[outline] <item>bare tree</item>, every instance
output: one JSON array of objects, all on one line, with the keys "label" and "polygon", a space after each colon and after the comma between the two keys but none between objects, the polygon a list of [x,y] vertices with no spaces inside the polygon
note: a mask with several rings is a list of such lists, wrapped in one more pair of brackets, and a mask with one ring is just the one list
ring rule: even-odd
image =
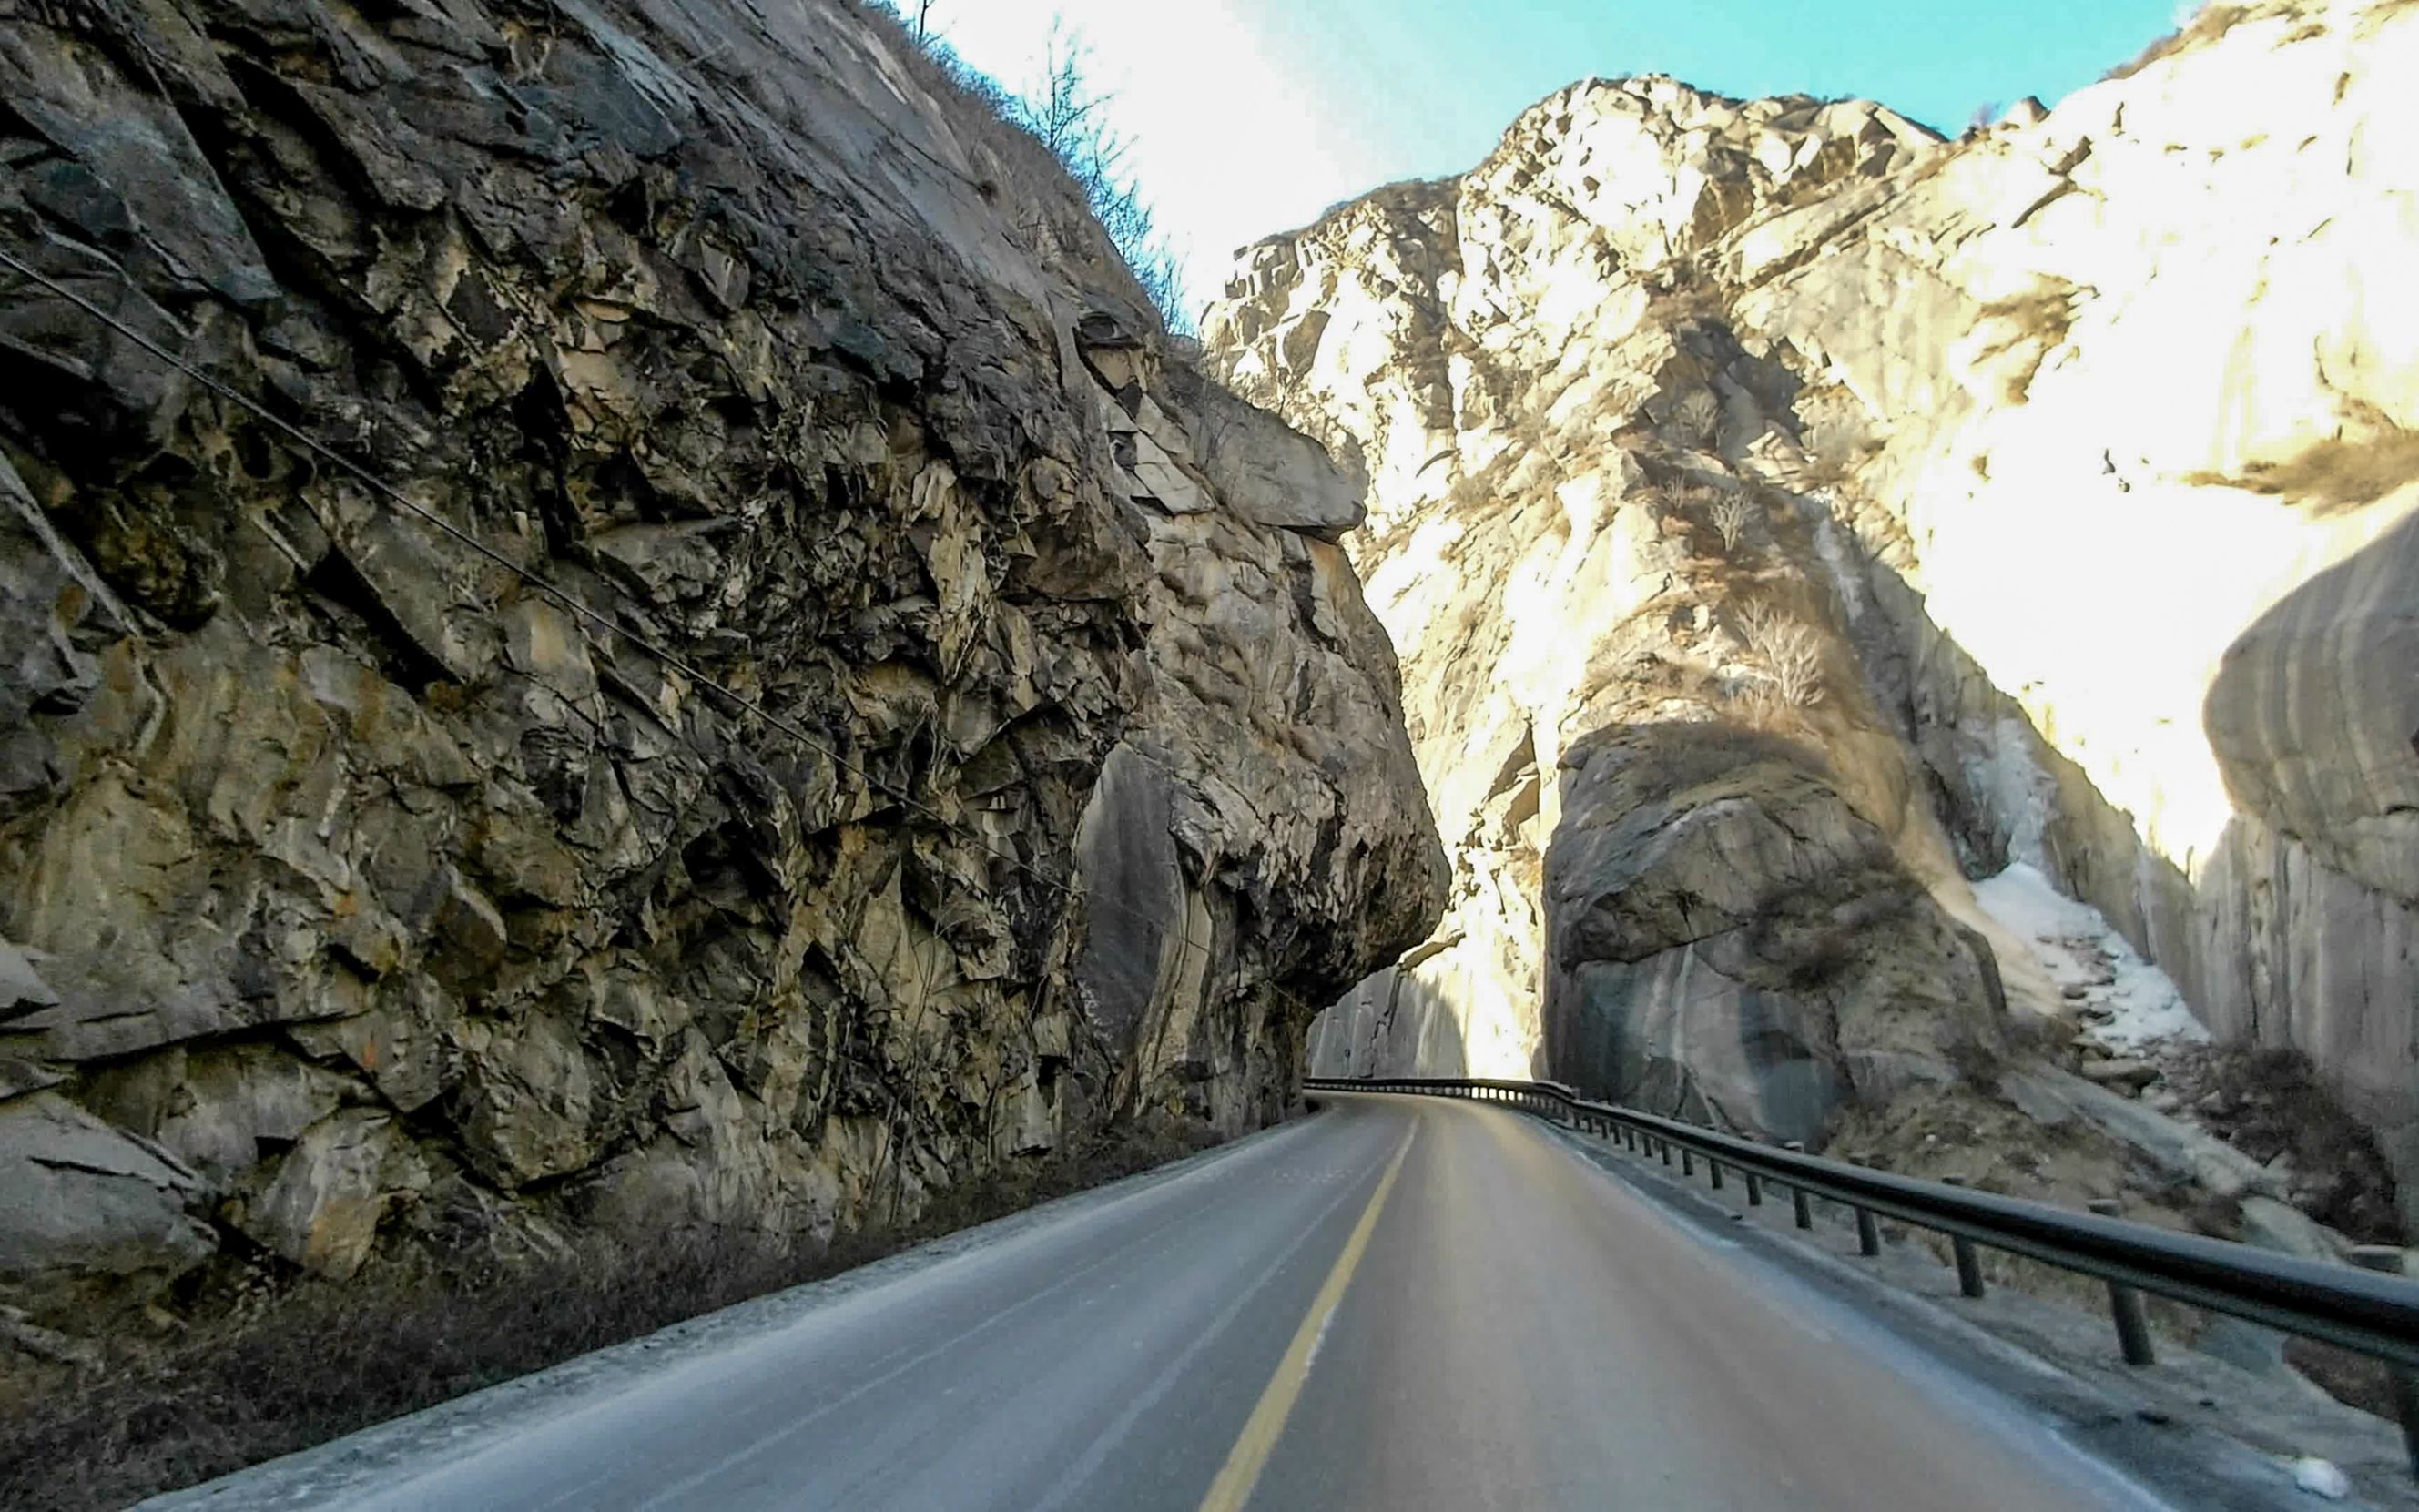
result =
[{"label": "bare tree", "polygon": [[[1179,261],[1163,234],[1130,166],[1132,140],[1115,129],[1109,118],[1115,97],[1091,85],[1092,53],[1086,39],[1060,16],[1052,21],[1040,76],[1021,97],[964,60],[934,28],[935,12],[946,8],[941,0],[887,0],[915,43],[954,84],[1040,140],[1060,162],[1084,193],[1091,211],[1174,334],[1194,333]],[[1024,214],[1038,217],[1038,208],[1027,206]]]},{"label": "bare tree", "polygon": [[1084,191],[1098,220],[1171,329],[1184,334],[1192,329],[1179,261],[1156,225],[1155,214],[1127,165],[1133,143],[1108,121],[1108,109],[1115,98],[1090,85],[1090,46],[1061,19],[1054,20],[1047,42],[1043,73],[1032,93],[1018,106],[1017,118],[1058,158]]},{"label": "bare tree", "polygon": [[1726,552],[1734,551],[1750,516],[1749,504],[1743,494],[1731,493],[1718,496],[1712,505],[1711,519],[1721,536]]},{"label": "bare tree", "polygon": [[1087,81],[1092,54],[1088,43],[1060,18],[1054,19],[1047,38],[1043,75],[1023,103],[1023,123],[1056,155],[1090,192],[1096,180],[1114,177],[1126,153],[1128,144],[1098,120],[1114,98],[1095,91]]},{"label": "bare tree", "polygon": [[1742,609],[1738,620],[1749,648],[1765,663],[1780,701],[1789,707],[1809,708],[1821,702],[1825,693],[1823,638],[1813,627],[1763,602]]}]

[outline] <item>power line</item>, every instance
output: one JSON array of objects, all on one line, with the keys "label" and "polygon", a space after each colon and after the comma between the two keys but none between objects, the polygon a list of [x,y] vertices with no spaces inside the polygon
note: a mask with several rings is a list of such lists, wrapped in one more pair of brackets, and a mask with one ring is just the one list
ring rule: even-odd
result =
[{"label": "power line", "polygon": [[[162,362],[227,400],[240,406],[312,453],[321,456],[418,519],[486,560],[501,567],[591,625],[628,643],[781,733],[946,830],[970,838],[976,847],[1071,900],[1132,918],[1214,959],[1209,946],[1150,916],[1107,896],[1098,897],[1048,874],[1018,856],[992,846],[978,830],[962,826],[903,789],[887,786],[868,768],[847,759],[799,726],[744,695],[651,638],[595,612],[583,602],[432,511],[367,469],[271,411],[259,402],[208,374],[119,318],[2,248],[0,262],[73,304]],[[1298,1006],[1309,1006],[1271,980],[1269,990]]]}]

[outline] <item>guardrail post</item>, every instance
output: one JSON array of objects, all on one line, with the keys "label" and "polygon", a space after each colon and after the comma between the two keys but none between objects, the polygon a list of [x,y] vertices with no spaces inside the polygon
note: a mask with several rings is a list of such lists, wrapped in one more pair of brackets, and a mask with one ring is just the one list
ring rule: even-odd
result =
[{"label": "guardrail post", "polygon": [[[1959,1281],[1961,1295],[1977,1299],[1984,1297],[1986,1289],[1975,1243],[1965,1237],[1952,1234],[1950,1240],[1953,1259]],[[1960,1188],[1967,1184],[1963,1176],[1946,1176],[1942,1178],[1944,1184]]]},{"label": "guardrail post", "polygon": [[[2406,1369],[2393,1368],[2390,1373],[2405,1441],[2407,1454],[2414,1475],[2419,1475],[2419,1376]],[[2368,1270],[2397,1275],[2406,1274],[2405,1254],[2399,1247],[2388,1245],[2356,1245],[2350,1251],[2352,1263]]]},{"label": "guardrail post", "polygon": [[1856,1208],[1856,1223],[1860,1256],[1869,1257],[1877,1256],[1882,1252],[1876,1217],[1870,1209]]},{"label": "guardrail post", "polygon": [[1680,1166],[1683,1177],[1694,1176],[1694,1154],[1692,1149],[1687,1147],[1682,1147],[1680,1152]]},{"label": "guardrail post", "polygon": [[[2108,1286],[2112,1319],[2119,1336],[2122,1358],[2130,1366],[2148,1366],[2155,1363],[2155,1351],[2148,1325],[2143,1300],[2137,1288],[2112,1280]],[[2088,1201],[2088,1210],[2097,1216],[2120,1217],[2124,1207],[2119,1199],[2102,1198]]]},{"label": "guardrail post", "polygon": [[2155,1352],[2149,1331],[2142,1296],[2138,1290],[2127,1285],[2112,1282],[2109,1286],[2111,1313],[2119,1336],[2122,1357],[2130,1366],[2147,1366],[2155,1364]]},{"label": "guardrail post", "polygon": [[1720,1161],[1709,1157],[1708,1162],[1710,1177],[1710,1190],[1722,1191],[1724,1184],[1723,1166]]},{"label": "guardrail post", "polygon": [[1667,1166],[1672,1165],[1672,1148],[1671,1142],[1667,1139],[1658,1140],[1661,1161]]},{"label": "guardrail post", "polygon": [[[1792,1185],[1791,1190],[1795,1227],[1802,1230],[1810,1229],[1812,1224],[1810,1196],[1804,1188]],[[1790,1152],[1802,1154],[1805,1149],[1803,1141],[1786,1141],[1784,1148]]]},{"label": "guardrail post", "polygon": [[1743,1172],[1745,1181],[1747,1201],[1749,1206],[1760,1206],[1763,1201],[1763,1192],[1762,1180],[1758,1173],[1752,1171]]}]

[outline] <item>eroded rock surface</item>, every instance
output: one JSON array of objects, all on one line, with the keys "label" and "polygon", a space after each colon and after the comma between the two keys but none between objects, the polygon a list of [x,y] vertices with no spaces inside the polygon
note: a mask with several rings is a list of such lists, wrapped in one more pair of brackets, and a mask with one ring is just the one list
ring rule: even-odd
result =
[{"label": "eroded rock surface", "polygon": [[1213,353],[1241,391],[1271,403],[1371,474],[1371,517],[1354,546],[1406,663],[1409,724],[1456,870],[1456,896],[1436,936],[1327,1014],[1313,1051],[1321,1069],[1548,1073],[1777,1137],[1813,1138],[1845,1101],[1955,1077],[1960,1059],[1995,1053],[2002,1003],[1991,949],[1961,918],[1950,846],[1916,793],[1915,766],[1857,679],[1820,556],[1820,523],[1754,465],[1792,434],[1797,376],[1714,320],[1683,259],[1760,211],[1894,173],[1935,147],[1929,133],[1872,105],[1720,101],[1662,79],[1575,86],[1526,114],[1488,162],[1458,181],[1385,190],[1306,233],[1252,248],[1207,331]]},{"label": "eroded rock surface", "polygon": [[[829,0],[761,11],[721,3],[334,7],[0,5],[0,246],[56,286],[0,269],[0,1278],[46,1304],[92,1276],[157,1282],[228,1250],[344,1276],[391,1239],[441,1224],[449,1243],[599,1223],[650,1233],[694,1221],[808,1236],[913,1210],[925,1194],[1139,1109],[1250,1127],[1290,1099],[1308,1012],[1425,933],[1443,871],[1402,727],[1394,656],[1334,536],[1360,517],[1360,489],[1316,444],[1189,372],[1048,154],[936,76],[890,23]],[[209,380],[183,375],[75,301],[175,353]],[[321,455],[212,387],[222,384],[332,450]]]},{"label": "eroded rock surface", "polygon": [[[1206,335],[1223,370],[1372,477],[1369,526],[1349,539],[1404,656],[1412,734],[1456,869],[1456,900],[1431,942],[1344,1000],[1317,1031],[1320,1065],[1604,1072],[1615,1092],[1663,1085],[1639,1041],[1687,1043],[1682,1069],[1736,1088],[1742,1065],[1787,1067],[1728,1097],[1770,1130],[1844,1065],[1799,995],[1778,1006],[1737,983],[1599,957],[1564,909],[1595,890],[1653,888],[1694,861],[1620,850],[1638,825],[1571,806],[1670,724],[1783,735],[1969,945],[1979,934],[2015,1011],[2066,1016],[2026,948],[1974,909],[1965,883],[2022,860],[2103,913],[2172,978],[2219,1037],[2302,1047],[2410,1180],[2419,1170],[2419,990],[2414,945],[2419,686],[2409,674],[2419,593],[2410,556],[2419,465],[2419,306],[2404,270],[2419,239],[2411,161],[2419,15],[2404,4],[2305,1],[2211,8],[2172,47],[2064,101],[1945,143],[1872,104],[1723,100],[1663,79],[1584,83],[1533,108],[1471,175],[1386,190],[1246,252]],[[1870,884],[1813,878],[1766,845],[1736,842],[1744,865],[1855,907]],[[1703,791],[1626,797],[1738,825],[1727,756]],[[1924,910],[1896,940],[1859,936],[1903,968],[1954,962]],[[1934,1019],[1951,1039],[1980,1012],[1969,981],[1947,980],[1962,1006]],[[1574,988],[1618,969],[1615,994]]]}]

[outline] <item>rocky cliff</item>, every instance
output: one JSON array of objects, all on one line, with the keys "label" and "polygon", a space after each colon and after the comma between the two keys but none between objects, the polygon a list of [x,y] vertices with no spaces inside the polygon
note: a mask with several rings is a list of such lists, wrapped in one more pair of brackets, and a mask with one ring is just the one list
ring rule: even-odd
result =
[{"label": "rocky cliff", "polygon": [[692,1221],[809,1236],[913,1210],[925,1194],[1141,1110],[1250,1127],[1290,1100],[1310,1011],[1424,935],[1445,874],[1402,728],[1394,657],[1335,538],[1361,517],[1360,490],[1314,443],[1190,371],[1048,153],[960,91],[884,19],[832,0],[765,10],[716,1],[8,4],[0,29],[0,1285],[41,1307],[151,1289],[212,1261],[349,1273],[386,1243],[532,1244],[582,1225],[656,1233]]},{"label": "rocky cliff", "polygon": [[1204,334],[1233,384],[1318,436],[1371,480],[1371,517],[1352,547],[1404,657],[1410,730],[1456,872],[1448,917],[1425,945],[1339,1002],[1316,1031],[1317,1063],[1552,1073],[1793,1138],[1912,1083],[1949,1086],[2041,1048],[2129,1092],[2147,1077],[2064,1041],[2112,1036],[2101,977],[2067,981],[2057,940],[2003,923],[1969,884],[2035,874],[2102,912],[2224,1040],[2302,1047],[2409,1180],[2419,1174],[2417,685],[2411,678],[2419,487],[2419,306],[2404,270],[2419,240],[2407,72],[2419,53],[2419,9],[2350,1],[2210,8],[2180,35],[2098,85],[1949,143],[1872,103],[1722,100],[1662,78],[1585,82],[1533,107],[1472,173],[1385,190],[1247,250]]}]

